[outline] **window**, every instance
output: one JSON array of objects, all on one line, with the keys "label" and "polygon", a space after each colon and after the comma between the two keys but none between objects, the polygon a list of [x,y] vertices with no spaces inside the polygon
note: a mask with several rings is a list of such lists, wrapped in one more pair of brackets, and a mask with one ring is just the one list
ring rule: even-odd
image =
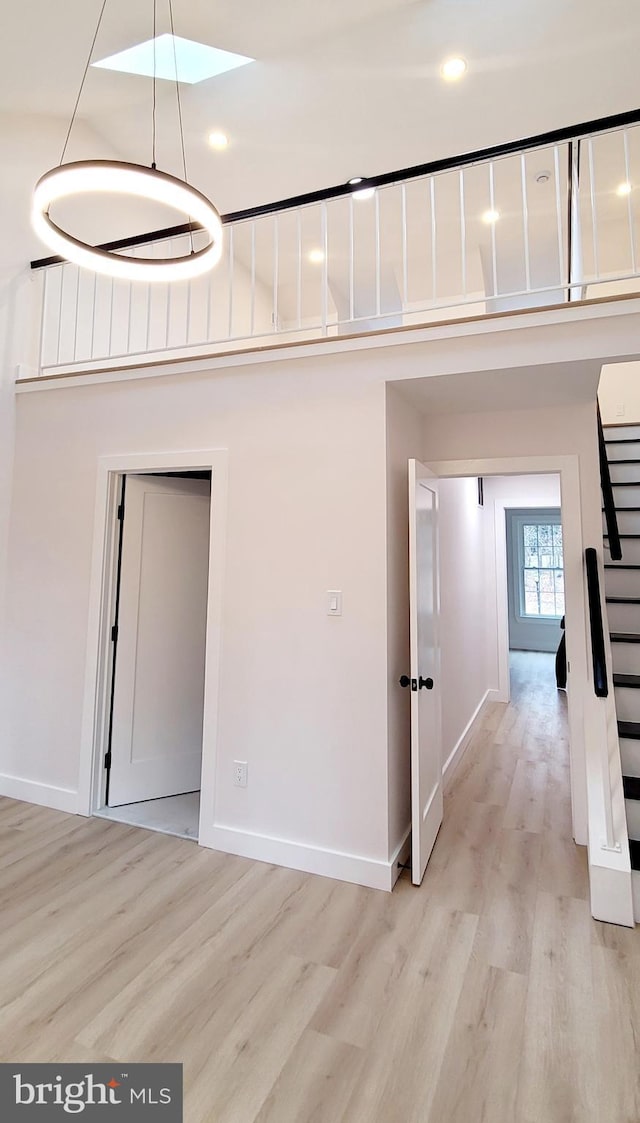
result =
[{"label": "window", "polygon": [[520,615],[527,617],[539,617],[556,619],[564,615],[564,588],[562,526],[558,521],[533,522],[522,517],[518,522],[518,549],[520,600]]}]

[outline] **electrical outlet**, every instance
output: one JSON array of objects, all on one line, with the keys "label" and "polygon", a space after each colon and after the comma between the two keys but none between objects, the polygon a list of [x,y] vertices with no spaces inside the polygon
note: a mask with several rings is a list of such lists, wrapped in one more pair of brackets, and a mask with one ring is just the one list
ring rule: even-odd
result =
[{"label": "electrical outlet", "polygon": [[246,761],[233,761],[234,775],[234,786],[243,787],[247,787],[248,775],[248,766]]}]

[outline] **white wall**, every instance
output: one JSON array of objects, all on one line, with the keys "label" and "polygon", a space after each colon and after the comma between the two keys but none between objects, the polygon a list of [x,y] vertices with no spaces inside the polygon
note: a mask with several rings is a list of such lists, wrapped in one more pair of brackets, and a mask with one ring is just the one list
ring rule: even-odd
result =
[{"label": "white wall", "polygon": [[485,563],[484,531],[485,511],[478,504],[477,477],[464,479],[442,479],[439,484],[440,613],[442,727],[443,768],[457,750],[462,749],[469,725],[487,695],[488,683],[486,660]]},{"label": "white wall", "polygon": [[[229,448],[229,484],[220,707],[215,825],[236,833],[239,852],[248,838],[280,839],[299,847],[354,856],[360,863],[354,879],[382,885],[387,861],[386,570],[384,385],[355,388],[320,363],[271,365],[267,379],[263,368],[26,394],[18,398],[14,501],[11,542],[7,634],[10,651],[4,703],[10,719],[11,735],[2,748],[2,790],[12,789],[10,777],[27,782],[21,790],[26,798],[77,792],[92,537],[98,456],[118,453],[222,447]],[[339,620],[327,617],[326,590],[343,589],[345,610]],[[248,760],[249,784],[245,791],[232,785],[232,760]],[[341,862],[328,857],[326,871],[341,877]]]},{"label": "white wall", "polygon": [[486,612],[487,666],[490,688],[496,692],[495,698],[506,702],[507,698],[503,691],[506,684],[501,681],[500,657],[505,658],[505,617],[507,597],[505,514],[505,508],[556,507],[561,503],[559,475],[554,474],[486,477],[484,483],[486,518],[485,529],[486,587]]},{"label": "white wall", "polygon": [[640,423],[640,361],[633,361],[625,363],[603,365],[598,391],[598,396],[603,424],[629,424]]}]

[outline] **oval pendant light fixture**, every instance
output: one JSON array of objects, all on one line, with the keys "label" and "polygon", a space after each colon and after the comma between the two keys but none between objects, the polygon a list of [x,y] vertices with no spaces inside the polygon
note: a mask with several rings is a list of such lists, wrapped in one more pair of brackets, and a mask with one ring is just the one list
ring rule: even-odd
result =
[{"label": "oval pendant light fixture", "polygon": [[[39,237],[56,253],[80,266],[118,279],[146,282],[163,282],[184,280],[206,273],[221,259],[223,238],[221,218],[218,211],[207,197],[187,182],[186,165],[177,63],[174,55],[177,101],[184,180],[156,169],[156,82],[155,65],[153,77],[152,161],[151,167],[125,161],[93,160],[64,163],[64,158],[107,1],[103,0],[102,6],[59,165],[42,176],[35,186],[32,203],[32,224]],[[115,196],[130,195],[174,208],[188,219],[186,231],[191,237],[190,253],[179,257],[155,258],[134,257],[85,243],[57,225],[50,216],[50,206],[61,198],[99,192]],[[193,230],[203,229],[208,235],[208,243],[198,250],[194,249]],[[157,0],[153,0],[153,25],[155,42]],[[174,31],[172,0],[168,0],[172,35]]]}]

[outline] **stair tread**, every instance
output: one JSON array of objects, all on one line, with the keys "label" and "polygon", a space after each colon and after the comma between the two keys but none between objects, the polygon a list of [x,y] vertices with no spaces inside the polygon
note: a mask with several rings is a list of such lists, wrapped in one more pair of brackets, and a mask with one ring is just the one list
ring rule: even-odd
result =
[{"label": "stair tread", "polygon": [[612,481],[612,487],[616,488],[619,487],[634,487],[640,486],[640,480],[635,480],[631,481]]},{"label": "stair tread", "polygon": [[624,569],[631,570],[640,570],[640,564],[636,564],[624,563],[625,564],[611,562],[613,563],[605,563],[603,568],[607,569],[624,570]]},{"label": "stair tread", "polygon": [[640,464],[640,459],[636,458],[621,458],[619,459],[609,461],[609,466],[610,468],[614,467],[619,464]]},{"label": "stair tread", "polygon": [[615,686],[629,687],[634,688],[640,688],[640,675],[624,673],[613,673],[613,682]]},{"label": "stair tread", "polygon": [[640,443],[640,437],[611,438],[607,438],[605,435],[605,443],[610,444],[619,444],[636,443]]},{"label": "stair tread", "polygon": [[[640,534],[621,533],[617,536],[621,539],[640,539]],[[606,540],[609,536],[606,532],[603,536]]]},{"label": "stair tread", "polygon": [[640,604],[640,597],[609,596],[605,596],[605,600],[607,603],[622,604]]},{"label": "stair tread", "polygon": [[613,642],[620,642],[640,644],[640,635],[634,633],[612,632],[609,639]]},{"label": "stair tread", "polygon": [[629,840],[631,863],[632,870],[640,870],[640,841],[633,840]]},{"label": "stair tread", "polygon": [[640,800],[640,777],[623,775],[623,789],[625,799]]},{"label": "stair tread", "polygon": [[618,721],[617,723],[619,736],[624,738],[633,739],[640,739],[640,723],[627,721]]}]

